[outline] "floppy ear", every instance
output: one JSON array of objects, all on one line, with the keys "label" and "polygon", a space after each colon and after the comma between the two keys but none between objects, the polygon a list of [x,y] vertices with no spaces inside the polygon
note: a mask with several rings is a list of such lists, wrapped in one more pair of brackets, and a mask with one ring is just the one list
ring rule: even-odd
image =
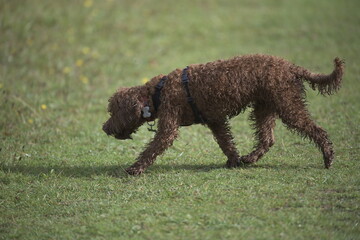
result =
[{"label": "floppy ear", "polygon": [[113,114],[114,113],[118,111],[120,107],[121,101],[122,96],[123,98],[123,93],[127,91],[129,89],[127,88],[120,88],[109,98],[108,103],[109,101],[108,108],[108,112]]}]

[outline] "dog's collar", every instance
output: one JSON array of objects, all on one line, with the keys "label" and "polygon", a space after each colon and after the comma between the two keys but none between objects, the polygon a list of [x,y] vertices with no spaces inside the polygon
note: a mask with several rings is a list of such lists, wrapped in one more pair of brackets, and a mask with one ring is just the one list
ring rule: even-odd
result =
[{"label": "dog's collar", "polygon": [[[155,91],[153,95],[152,94],[152,99],[154,110],[152,114],[151,109],[147,98],[143,98],[144,106],[142,110],[142,116],[147,122],[149,126],[148,130],[154,132],[156,132],[157,131],[153,129],[153,127],[155,124],[155,119],[154,115],[158,110],[159,107],[161,103],[160,97],[161,99],[161,91],[167,78],[167,76],[165,76],[161,78],[159,82],[155,87]],[[153,121],[152,125],[150,122],[152,122]]]},{"label": "dog's collar", "polygon": [[165,76],[161,78],[159,83],[155,86],[155,91],[153,95],[152,94],[153,110],[150,106],[148,97],[142,97],[143,106],[142,111],[142,117],[148,121],[153,121],[154,119],[154,115],[158,110],[159,107],[161,103],[160,97],[161,99],[161,91],[167,78],[166,76]]},{"label": "dog's collar", "polygon": [[161,99],[160,101],[161,95],[161,91],[163,87],[166,80],[167,80],[167,76],[165,76],[161,78],[159,82],[155,87],[155,92],[152,96],[153,105],[154,107],[154,111],[157,112],[159,107],[161,103]]},{"label": "dog's collar", "polygon": [[[149,103],[149,99],[146,97],[142,97],[141,101],[143,102],[143,107],[141,110],[141,115],[148,123],[152,121],[155,121],[155,114],[158,110],[161,102],[160,97],[161,99],[161,90],[164,86],[165,80],[168,78],[165,76],[161,78],[159,83],[155,86],[155,91],[151,98],[153,103],[154,109],[151,108]],[[152,126],[154,125],[150,125],[152,130]]]}]

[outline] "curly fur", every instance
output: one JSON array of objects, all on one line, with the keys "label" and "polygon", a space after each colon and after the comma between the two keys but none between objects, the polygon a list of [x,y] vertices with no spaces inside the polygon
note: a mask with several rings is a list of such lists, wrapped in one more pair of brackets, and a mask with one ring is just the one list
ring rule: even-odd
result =
[{"label": "curly fur", "polygon": [[[275,119],[280,118],[287,127],[312,140],[319,147],[323,154],[325,168],[330,168],[334,158],[334,153],[332,145],[325,130],[313,122],[304,102],[305,93],[303,80],[307,81],[313,89],[317,89],[322,94],[332,94],[340,88],[344,67],[344,62],[338,58],[334,59],[335,67],[332,73],[328,75],[313,73],[302,67],[293,64],[279,57],[264,55],[247,55],[207,63],[190,65],[188,72],[190,80],[189,85],[190,92],[199,110],[206,121],[205,125],[210,128],[218,144],[228,159],[226,165],[230,167],[237,167],[244,163],[252,163],[258,161],[269,149],[275,142],[274,135]],[[191,108],[186,99],[186,93],[181,81],[181,70],[177,69],[167,74],[167,79],[161,93],[161,104],[157,112],[155,112],[151,97],[154,93],[156,85],[164,75],[156,76],[143,86],[119,89],[110,99],[108,109],[111,115],[110,119],[103,125],[103,129],[108,135],[112,135],[119,139],[127,139],[145,122],[159,118],[158,129],[154,137],[132,166],[127,169],[128,173],[134,175],[140,174],[155,161],[156,157],[161,154],[170,146],[177,137],[179,127],[194,124],[195,117]],[[250,118],[253,122],[257,142],[253,150],[250,154],[240,157],[234,143],[228,120],[246,109],[248,107],[253,108]],[[141,114],[141,109],[146,105],[150,106],[152,114],[151,119],[144,119]]]}]

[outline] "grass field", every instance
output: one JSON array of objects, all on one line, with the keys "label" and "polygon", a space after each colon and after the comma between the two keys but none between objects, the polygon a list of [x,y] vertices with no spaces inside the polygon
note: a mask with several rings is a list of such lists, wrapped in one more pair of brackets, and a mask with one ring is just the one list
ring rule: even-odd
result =
[{"label": "grass field", "polygon": [[[360,13],[360,2],[356,0],[284,0],[174,1],[124,0],[84,1],[0,0],[0,239],[270,239],[360,239],[360,66]],[[132,141],[118,141],[105,135],[101,130],[102,124],[108,117],[106,110],[108,97],[119,87],[138,85],[155,75],[188,65],[249,53],[263,53],[281,56],[316,72],[331,73],[333,66],[332,59],[337,56],[346,59],[346,72],[342,89],[334,96],[324,97],[311,90],[307,92],[308,105],[314,119],[328,131],[336,149],[336,161],[331,170],[324,170],[321,154],[313,144],[289,132],[278,120],[276,130],[276,143],[268,154],[255,165],[231,170],[224,168],[226,159],[213,139],[209,130],[200,126],[181,128],[179,140],[141,177],[126,176],[123,169],[129,166],[153,135],[143,126]],[[240,154],[247,154],[254,143],[246,112],[231,121]]]}]

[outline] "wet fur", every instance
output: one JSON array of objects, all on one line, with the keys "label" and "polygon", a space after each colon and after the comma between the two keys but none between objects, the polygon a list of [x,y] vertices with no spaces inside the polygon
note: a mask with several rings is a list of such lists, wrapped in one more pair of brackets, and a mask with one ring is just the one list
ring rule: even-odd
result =
[{"label": "wet fur", "polygon": [[[247,55],[232,58],[227,60],[220,60],[203,64],[189,65],[189,88],[197,106],[206,121],[206,126],[210,128],[216,140],[223,152],[227,157],[226,167],[236,167],[242,164],[256,162],[264,155],[275,142],[274,135],[275,119],[279,117],[287,127],[312,140],[322,151],[325,167],[330,168],[334,158],[334,151],[327,133],[312,120],[304,102],[305,96],[303,81],[307,81],[313,89],[317,89],[322,94],[332,94],[340,88],[345,63],[336,57],[334,61],[335,68],[331,74],[327,75],[313,73],[302,67],[293,64],[279,57],[264,55]],[[127,139],[146,121],[158,119],[158,129],[154,137],[132,166],[127,169],[128,174],[137,175],[143,173],[147,167],[153,163],[158,155],[162,154],[173,142],[177,138],[179,126],[193,125],[195,118],[191,108],[186,99],[186,94],[181,81],[182,69],[177,69],[167,74],[167,79],[161,93],[161,105],[156,113],[151,98],[154,93],[156,85],[164,75],[156,76],[143,86],[119,89],[109,100],[110,119],[104,124],[103,129],[108,135],[112,135],[119,139]],[[243,111],[248,107],[252,107],[251,117],[257,142],[252,152],[244,156],[239,156],[230,130],[229,119]],[[151,119],[144,119],[141,115],[141,109],[148,104],[152,113]]]}]

